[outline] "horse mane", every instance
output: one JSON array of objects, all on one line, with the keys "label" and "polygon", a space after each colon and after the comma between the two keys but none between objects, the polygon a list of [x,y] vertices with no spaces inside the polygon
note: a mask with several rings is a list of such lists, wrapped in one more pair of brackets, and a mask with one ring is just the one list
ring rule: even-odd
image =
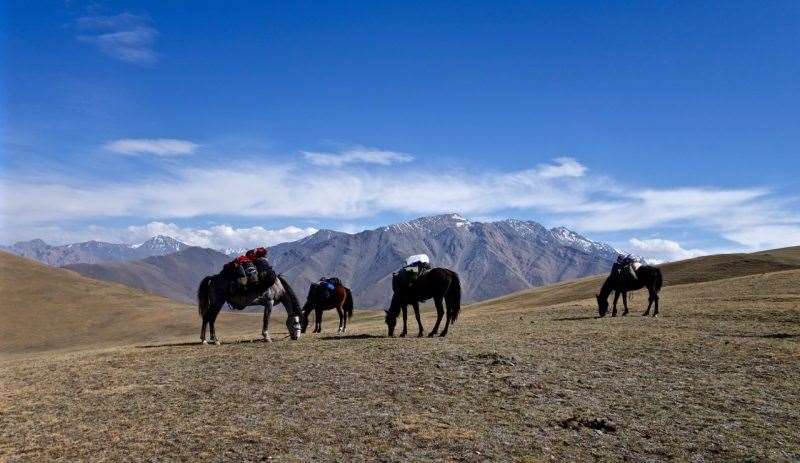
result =
[{"label": "horse mane", "polygon": [[[301,307],[299,301],[294,291],[291,287],[286,280],[283,275],[277,275],[278,280],[279,280],[284,288],[284,290],[288,295],[293,306],[292,312],[301,312]],[[287,312],[289,312],[289,308],[287,308]]]}]

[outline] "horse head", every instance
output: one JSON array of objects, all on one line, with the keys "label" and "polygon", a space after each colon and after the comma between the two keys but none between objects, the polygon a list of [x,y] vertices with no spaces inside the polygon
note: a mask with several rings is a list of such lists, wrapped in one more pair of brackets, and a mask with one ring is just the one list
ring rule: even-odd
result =
[{"label": "horse head", "polygon": [[603,317],[607,314],[609,306],[608,300],[606,299],[601,298],[599,294],[598,295],[597,293],[596,298],[598,304],[599,316]]}]

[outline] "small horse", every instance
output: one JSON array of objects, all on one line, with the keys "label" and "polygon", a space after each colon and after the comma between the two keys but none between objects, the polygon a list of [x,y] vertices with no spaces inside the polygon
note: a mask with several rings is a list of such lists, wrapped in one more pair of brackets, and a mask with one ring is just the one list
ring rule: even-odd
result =
[{"label": "small horse", "polygon": [[424,332],[420,317],[419,303],[433,297],[437,312],[437,320],[433,329],[428,336],[432,337],[437,334],[444,312],[442,302],[445,301],[447,309],[447,316],[444,328],[440,335],[442,337],[446,336],[450,322],[454,324],[460,312],[461,296],[461,287],[459,277],[457,273],[445,268],[433,268],[420,276],[412,285],[408,286],[400,274],[394,274],[392,280],[393,294],[389,308],[386,312],[385,321],[388,328],[388,335],[393,338],[398,314],[402,308],[403,329],[399,337],[405,337],[407,333],[407,305],[412,304],[419,328],[418,337],[422,337]]},{"label": "small horse", "polygon": [[264,312],[262,330],[262,336],[268,343],[272,341],[268,328],[270,316],[274,303],[282,303],[287,312],[286,326],[292,340],[300,339],[301,325],[300,321],[301,311],[299,302],[294,292],[283,276],[278,275],[273,284],[267,288],[252,288],[242,289],[233,283],[233,279],[229,276],[221,274],[205,277],[201,282],[197,292],[199,313],[202,318],[201,342],[206,345],[206,325],[210,327],[210,342],[220,344],[215,335],[214,323],[222,307],[226,302],[233,308],[241,310],[248,306],[257,305],[264,305]]},{"label": "small horse", "polygon": [[642,316],[649,316],[651,306],[654,306],[654,311],[652,316],[657,316],[659,311],[659,298],[658,294],[662,286],[663,282],[662,272],[659,268],[652,266],[644,265],[635,270],[636,280],[623,277],[617,273],[615,268],[602,285],[600,293],[596,295],[600,317],[604,317],[608,311],[608,298],[611,292],[615,292],[612,314],[612,318],[617,315],[617,304],[620,294],[622,295],[624,309],[623,316],[628,315],[627,296],[627,292],[637,290],[646,287],[649,294],[647,309]]},{"label": "small horse", "polygon": [[315,313],[315,327],[312,333],[320,333],[322,320],[323,311],[336,308],[339,318],[339,325],[337,333],[345,333],[348,319],[352,318],[353,312],[353,300],[351,290],[343,285],[336,285],[333,291],[329,292],[319,284],[312,283],[309,290],[306,302],[303,308],[302,325],[302,332],[305,333],[308,323],[308,315],[313,309]]}]

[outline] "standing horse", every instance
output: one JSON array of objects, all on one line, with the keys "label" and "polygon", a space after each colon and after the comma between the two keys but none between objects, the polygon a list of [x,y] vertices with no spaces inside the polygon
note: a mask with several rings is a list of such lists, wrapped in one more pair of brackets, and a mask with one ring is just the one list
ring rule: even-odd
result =
[{"label": "standing horse", "polygon": [[348,319],[352,318],[353,312],[353,301],[351,290],[343,285],[336,285],[333,291],[329,292],[319,284],[312,283],[309,290],[306,302],[303,308],[302,323],[302,332],[305,333],[308,323],[308,315],[313,309],[315,313],[315,327],[312,333],[321,333],[322,311],[336,308],[339,318],[339,326],[336,334],[345,332]]},{"label": "standing horse", "polygon": [[622,295],[624,309],[623,316],[628,315],[627,296],[627,292],[637,290],[646,287],[649,294],[647,309],[642,316],[648,316],[650,313],[650,308],[654,305],[653,317],[657,316],[659,311],[659,298],[658,294],[663,284],[663,279],[662,274],[659,268],[652,266],[644,265],[635,270],[636,280],[628,277],[624,277],[617,272],[615,267],[602,285],[600,292],[596,297],[599,311],[599,316],[604,317],[608,311],[608,298],[611,292],[615,292],[612,314],[612,318],[617,315],[617,304],[620,294]]},{"label": "standing horse", "polygon": [[393,337],[396,324],[397,316],[402,308],[403,324],[403,330],[399,336],[403,337],[407,335],[407,305],[412,304],[419,329],[418,337],[422,337],[424,332],[420,317],[419,303],[433,297],[437,312],[437,320],[433,329],[428,336],[432,337],[437,334],[441,320],[445,312],[442,303],[444,299],[447,309],[447,316],[444,328],[440,335],[442,337],[446,336],[450,322],[454,324],[460,312],[461,296],[461,287],[459,277],[457,273],[445,268],[433,268],[420,276],[412,285],[408,286],[400,274],[394,274],[392,280],[393,294],[389,308],[386,312],[385,321],[388,328],[388,336]]},{"label": "standing horse", "polygon": [[283,276],[278,275],[274,284],[267,288],[256,288],[240,289],[230,277],[222,273],[205,277],[201,282],[197,292],[199,313],[202,318],[201,342],[206,345],[206,325],[210,328],[210,342],[220,344],[215,335],[214,323],[222,307],[226,302],[234,309],[241,310],[248,306],[257,305],[264,305],[264,312],[262,330],[262,335],[266,341],[272,342],[268,329],[271,312],[275,303],[282,303],[287,312],[286,326],[293,341],[299,339],[301,330],[300,318],[301,314],[301,309],[296,295]]}]

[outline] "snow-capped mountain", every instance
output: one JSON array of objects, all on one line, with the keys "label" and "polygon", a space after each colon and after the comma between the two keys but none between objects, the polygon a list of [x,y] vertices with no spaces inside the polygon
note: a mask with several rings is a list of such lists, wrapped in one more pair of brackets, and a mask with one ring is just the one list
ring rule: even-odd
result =
[{"label": "snow-capped mountain", "polygon": [[407,256],[420,253],[429,254],[432,265],[453,268],[461,277],[466,301],[482,300],[526,288],[553,283],[566,279],[607,272],[618,253],[609,245],[593,241],[563,227],[548,229],[535,222],[511,219],[494,222],[473,222],[457,214],[444,214],[421,218],[351,234],[324,230],[298,241],[272,246],[269,255],[274,267],[287,276],[290,282],[303,293],[310,283],[323,276],[338,276],[353,289],[357,305],[364,307],[383,307],[389,299],[391,273],[402,266]]},{"label": "snow-capped mountain", "polygon": [[185,249],[189,246],[171,237],[160,235],[139,244],[110,243],[98,241],[91,241],[55,246],[50,245],[39,239],[16,243],[2,249],[11,253],[36,260],[52,266],[62,266],[81,263],[114,262],[140,259],[152,256],[158,256],[177,252]]}]

